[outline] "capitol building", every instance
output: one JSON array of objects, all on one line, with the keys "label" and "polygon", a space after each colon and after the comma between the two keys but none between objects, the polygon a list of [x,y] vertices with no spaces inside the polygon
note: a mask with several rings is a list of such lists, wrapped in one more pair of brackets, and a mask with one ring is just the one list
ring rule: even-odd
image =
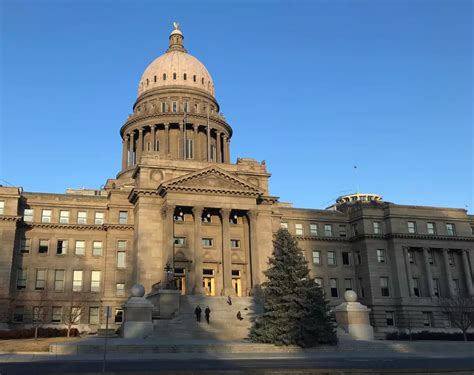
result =
[{"label": "capitol building", "polygon": [[463,209],[404,205],[384,201],[381,195],[357,193],[340,197],[328,208],[296,208],[271,194],[270,175],[265,163],[249,158],[230,159],[230,149],[233,130],[222,114],[211,75],[203,64],[185,50],[183,34],[176,25],[169,37],[169,48],[148,66],[138,82],[138,95],[131,114],[120,128],[122,147],[121,170],[99,190],[71,189],[62,194],[23,191],[20,187],[0,186],[0,321],[10,326],[30,324],[39,308],[46,308],[46,324],[62,324],[65,311],[81,300],[88,302],[79,322],[83,329],[96,330],[103,322],[103,306],[112,306],[115,313],[114,321],[120,325],[123,305],[133,284],[141,283],[148,294],[171,280],[183,295],[230,296],[234,298],[254,296],[265,279],[264,272],[273,247],[272,240],[278,228],[285,227],[297,239],[307,261],[311,274],[323,289],[331,306],[341,304],[345,290],[356,290],[361,303],[371,308],[370,319],[377,333],[412,328],[431,330],[449,329],[449,321],[439,307],[440,299],[459,295],[474,296],[473,278],[474,256],[474,218]]}]

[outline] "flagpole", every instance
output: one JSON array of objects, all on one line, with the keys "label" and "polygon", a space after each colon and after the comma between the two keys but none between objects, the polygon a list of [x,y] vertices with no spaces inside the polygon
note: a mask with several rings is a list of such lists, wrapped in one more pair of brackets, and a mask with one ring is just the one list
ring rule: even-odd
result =
[{"label": "flagpole", "polygon": [[211,161],[210,154],[210,132],[209,115],[209,107],[207,107],[207,158],[209,163]]}]

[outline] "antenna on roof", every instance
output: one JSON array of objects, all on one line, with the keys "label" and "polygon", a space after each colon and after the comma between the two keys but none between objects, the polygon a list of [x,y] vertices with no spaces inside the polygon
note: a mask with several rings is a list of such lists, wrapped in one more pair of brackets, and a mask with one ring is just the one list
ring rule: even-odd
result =
[{"label": "antenna on roof", "polygon": [[356,194],[360,193],[359,192],[359,188],[357,174],[357,167],[358,169],[357,165],[354,165],[353,169],[354,171],[354,178],[356,189]]}]

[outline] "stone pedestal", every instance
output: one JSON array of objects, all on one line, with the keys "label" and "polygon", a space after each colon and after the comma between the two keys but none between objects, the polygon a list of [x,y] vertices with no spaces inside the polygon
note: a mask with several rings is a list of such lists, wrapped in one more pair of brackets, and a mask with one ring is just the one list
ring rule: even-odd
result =
[{"label": "stone pedestal", "polygon": [[370,324],[369,315],[370,309],[363,305],[357,302],[357,294],[353,291],[346,291],[344,295],[346,302],[339,305],[334,308],[337,324],[341,328],[355,340],[374,340],[374,335],[373,328]]},{"label": "stone pedestal", "polygon": [[159,309],[160,319],[171,319],[179,310],[179,305],[181,292],[178,290],[173,290],[163,289],[157,291]]},{"label": "stone pedestal", "polygon": [[153,304],[144,297],[144,287],[139,284],[135,284],[131,290],[131,296],[123,306],[124,308],[124,322],[122,325],[122,336],[125,338],[143,338],[149,335],[153,332],[152,314]]}]

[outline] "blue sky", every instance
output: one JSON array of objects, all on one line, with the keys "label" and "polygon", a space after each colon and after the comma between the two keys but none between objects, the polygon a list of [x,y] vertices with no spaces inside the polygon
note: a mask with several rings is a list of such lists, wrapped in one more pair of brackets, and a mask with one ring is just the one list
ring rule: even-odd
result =
[{"label": "blue sky", "polygon": [[467,0],[359,1],[119,1],[1,0],[1,137],[0,182],[23,186],[26,191],[62,192],[71,187],[98,188],[119,171],[121,160],[121,143],[119,132],[136,98],[139,79],[146,66],[165,51],[174,19],[180,22],[188,51],[204,63],[213,77],[221,109],[234,131],[231,146],[231,158],[250,157],[266,161],[271,176],[270,193],[299,207],[324,208],[338,196],[356,190],[382,194],[387,201],[404,204],[473,208],[473,139],[472,2]]}]

